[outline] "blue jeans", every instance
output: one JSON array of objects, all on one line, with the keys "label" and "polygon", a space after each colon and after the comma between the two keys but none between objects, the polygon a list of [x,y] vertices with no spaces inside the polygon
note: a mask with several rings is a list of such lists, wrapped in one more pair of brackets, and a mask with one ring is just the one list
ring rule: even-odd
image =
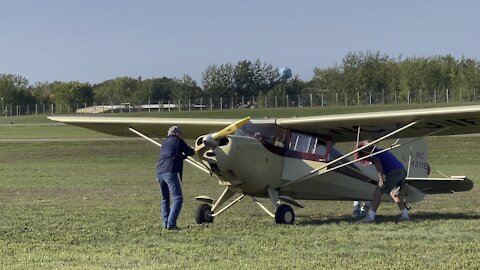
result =
[{"label": "blue jeans", "polygon": [[[158,182],[159,180],[160,190],[162,195],[161,208],[162,213],[163,225],[166,228],[171,228],[176,227],[176,223],[182,207],[183,201],[182,188],[178,173],[164,173],[157,175]],[[173,204],[170,209],[170,192],[172,195]]]}]

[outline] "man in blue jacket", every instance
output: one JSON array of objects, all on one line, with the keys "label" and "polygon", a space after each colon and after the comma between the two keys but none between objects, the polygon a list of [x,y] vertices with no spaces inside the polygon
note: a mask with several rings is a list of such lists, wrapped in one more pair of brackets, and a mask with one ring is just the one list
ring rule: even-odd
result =
[{"label": "man in blue jacket", "polygon": [[[405,206],[400,190],[405,187],[405,180],[407,173],[403,164],[389,151],[384,152],[373,156],[367,159],[375,165],[378,175],[379,181],[374,193],[372,205],[367,216],[363,219],[363,223],[375,222],[375,216],[381,201],[382,194],[389,194],[397,205],[401,212],[402,213],[399,221],[405,221],[410,219],[408,211]],[[358,153],[363,156],[383,150],[383,149],[372,145],[363,149],[363,150]],[[364,141],[359,144],[359,147],[365,146],[370,142]]]},{"label": "man in blue jacket", "polygon": [[[181,183],[183,168],[183,160],[195,153],[194,149],[187,145],[183,139],[182,134],[178,126],[171,126],[168,131],[168,135],[161,148],[156,170],[162,196],[162,203],[161,201],[163,225],[165,229],[172,230],[178,229],[176,223],[182,207],[183,203],[182,185]],[[173,203],[170,209],[170,192],[172,195],[172,199]]]}]

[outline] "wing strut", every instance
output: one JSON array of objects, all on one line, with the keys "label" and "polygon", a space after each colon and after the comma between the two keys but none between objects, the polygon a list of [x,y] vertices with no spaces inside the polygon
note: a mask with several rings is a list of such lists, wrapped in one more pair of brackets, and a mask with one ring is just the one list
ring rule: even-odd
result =
[{"label": "wing strut", "polygon": [[314,174],[323,169],[349,156],[366,148],[370,146],[386,139],[420,122],[421,121],[415,121],[408,124],[377,139],[371,142],[344,155],[331,161],[324,165],[311,171],[306,175],[296,180],[287,183],[280,187],[283,188],[289,186],[289,185],[296,184],[305,180],[309,178]]},{"label": "wing strut", "polygon": [[[374,156],[387,151],[401,146],[410,144],[424,137],[430,136],[444,131],[449,129],[452,127],[445,127],[445,128],[431,132],[423,136],[402,144],[398,144],[399,138],[389,147],[377,152],[371,154],[340,165],[334,167],[326,170],[318,174],[324,174],[336,170],[340,168],[362,160],[372,156]],[[329,166],[340,160],[345,158],[375,143],[388,138],[389,137],[400,131],[401,130],[397,130],[380,138],[368,144],[363,147],[359,148],[332,161],[321,167],[311,171],[310,174],[296,180],[288,183],[282,186],[281,188],[306,180],[312,177],[316,172]],[[418,122],[411,122],[408,126],[418,123]],[[400,129],[408,128],[405,126]]]},{"label": "wing strut", "polygon": [[[189,163],[195,167],[209,174],[211,174],[212,173],[199,162],[192,158],[193,157],[188,156],[186,160]],[[138,131],[130,127],[128,129],[132,132],[143,138],[160,147],[161,147],[161,144],[152,139]]]}]

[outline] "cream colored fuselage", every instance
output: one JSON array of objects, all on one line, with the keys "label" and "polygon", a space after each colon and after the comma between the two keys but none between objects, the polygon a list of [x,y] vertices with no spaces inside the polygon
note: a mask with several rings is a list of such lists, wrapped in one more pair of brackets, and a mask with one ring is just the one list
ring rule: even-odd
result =
[{"label": "cream colored fuselage", "polygon": [[[334,171],[323,174],[317,174],[309,180],[294,185],[281,188],[284,184],[307,175],[311,170],[323,166],[325,162],[306,160],[288,157],[275,153],[266,148],[260,141],[252,137],[240,136],[228,136],[228,143],[211,150],[200,152],[202,162],[207,166],[221,179],[223,184],[227,185],[239,193],[259,197],[268,197],[267,188],[279,189],[280,195],[286,195],[295,199],[314,200],[345,200],[362,199],[367,200],[371,199],[375,186],[371,181],[360,180],[351,174]],[[357,172],[356,174],[368,179],[364,172]]]}]

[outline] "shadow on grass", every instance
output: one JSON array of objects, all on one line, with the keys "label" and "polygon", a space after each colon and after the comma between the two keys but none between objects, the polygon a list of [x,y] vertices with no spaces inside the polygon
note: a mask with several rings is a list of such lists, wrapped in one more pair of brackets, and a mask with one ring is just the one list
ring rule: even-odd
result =
[{"label": "shadow on grass", "polygon": [[[473,214],[457,213],[423,212],[418,213],[411,214],[411,221],[417,222],[418,221],[424,221],[447,220],[480,220],[480,215]],[[343,216],[328,218],[323,218],[321,219],[308,217],[304,216],[300,216],[296,223],[296,224],[300,226],[305,225],[326,225],[344,223],[350,223],[354,224],[358,223],[363,219],[356,219],[348,215]],[[397,222],[400,215],[390,216],[377,215],[375,224]]]}]

